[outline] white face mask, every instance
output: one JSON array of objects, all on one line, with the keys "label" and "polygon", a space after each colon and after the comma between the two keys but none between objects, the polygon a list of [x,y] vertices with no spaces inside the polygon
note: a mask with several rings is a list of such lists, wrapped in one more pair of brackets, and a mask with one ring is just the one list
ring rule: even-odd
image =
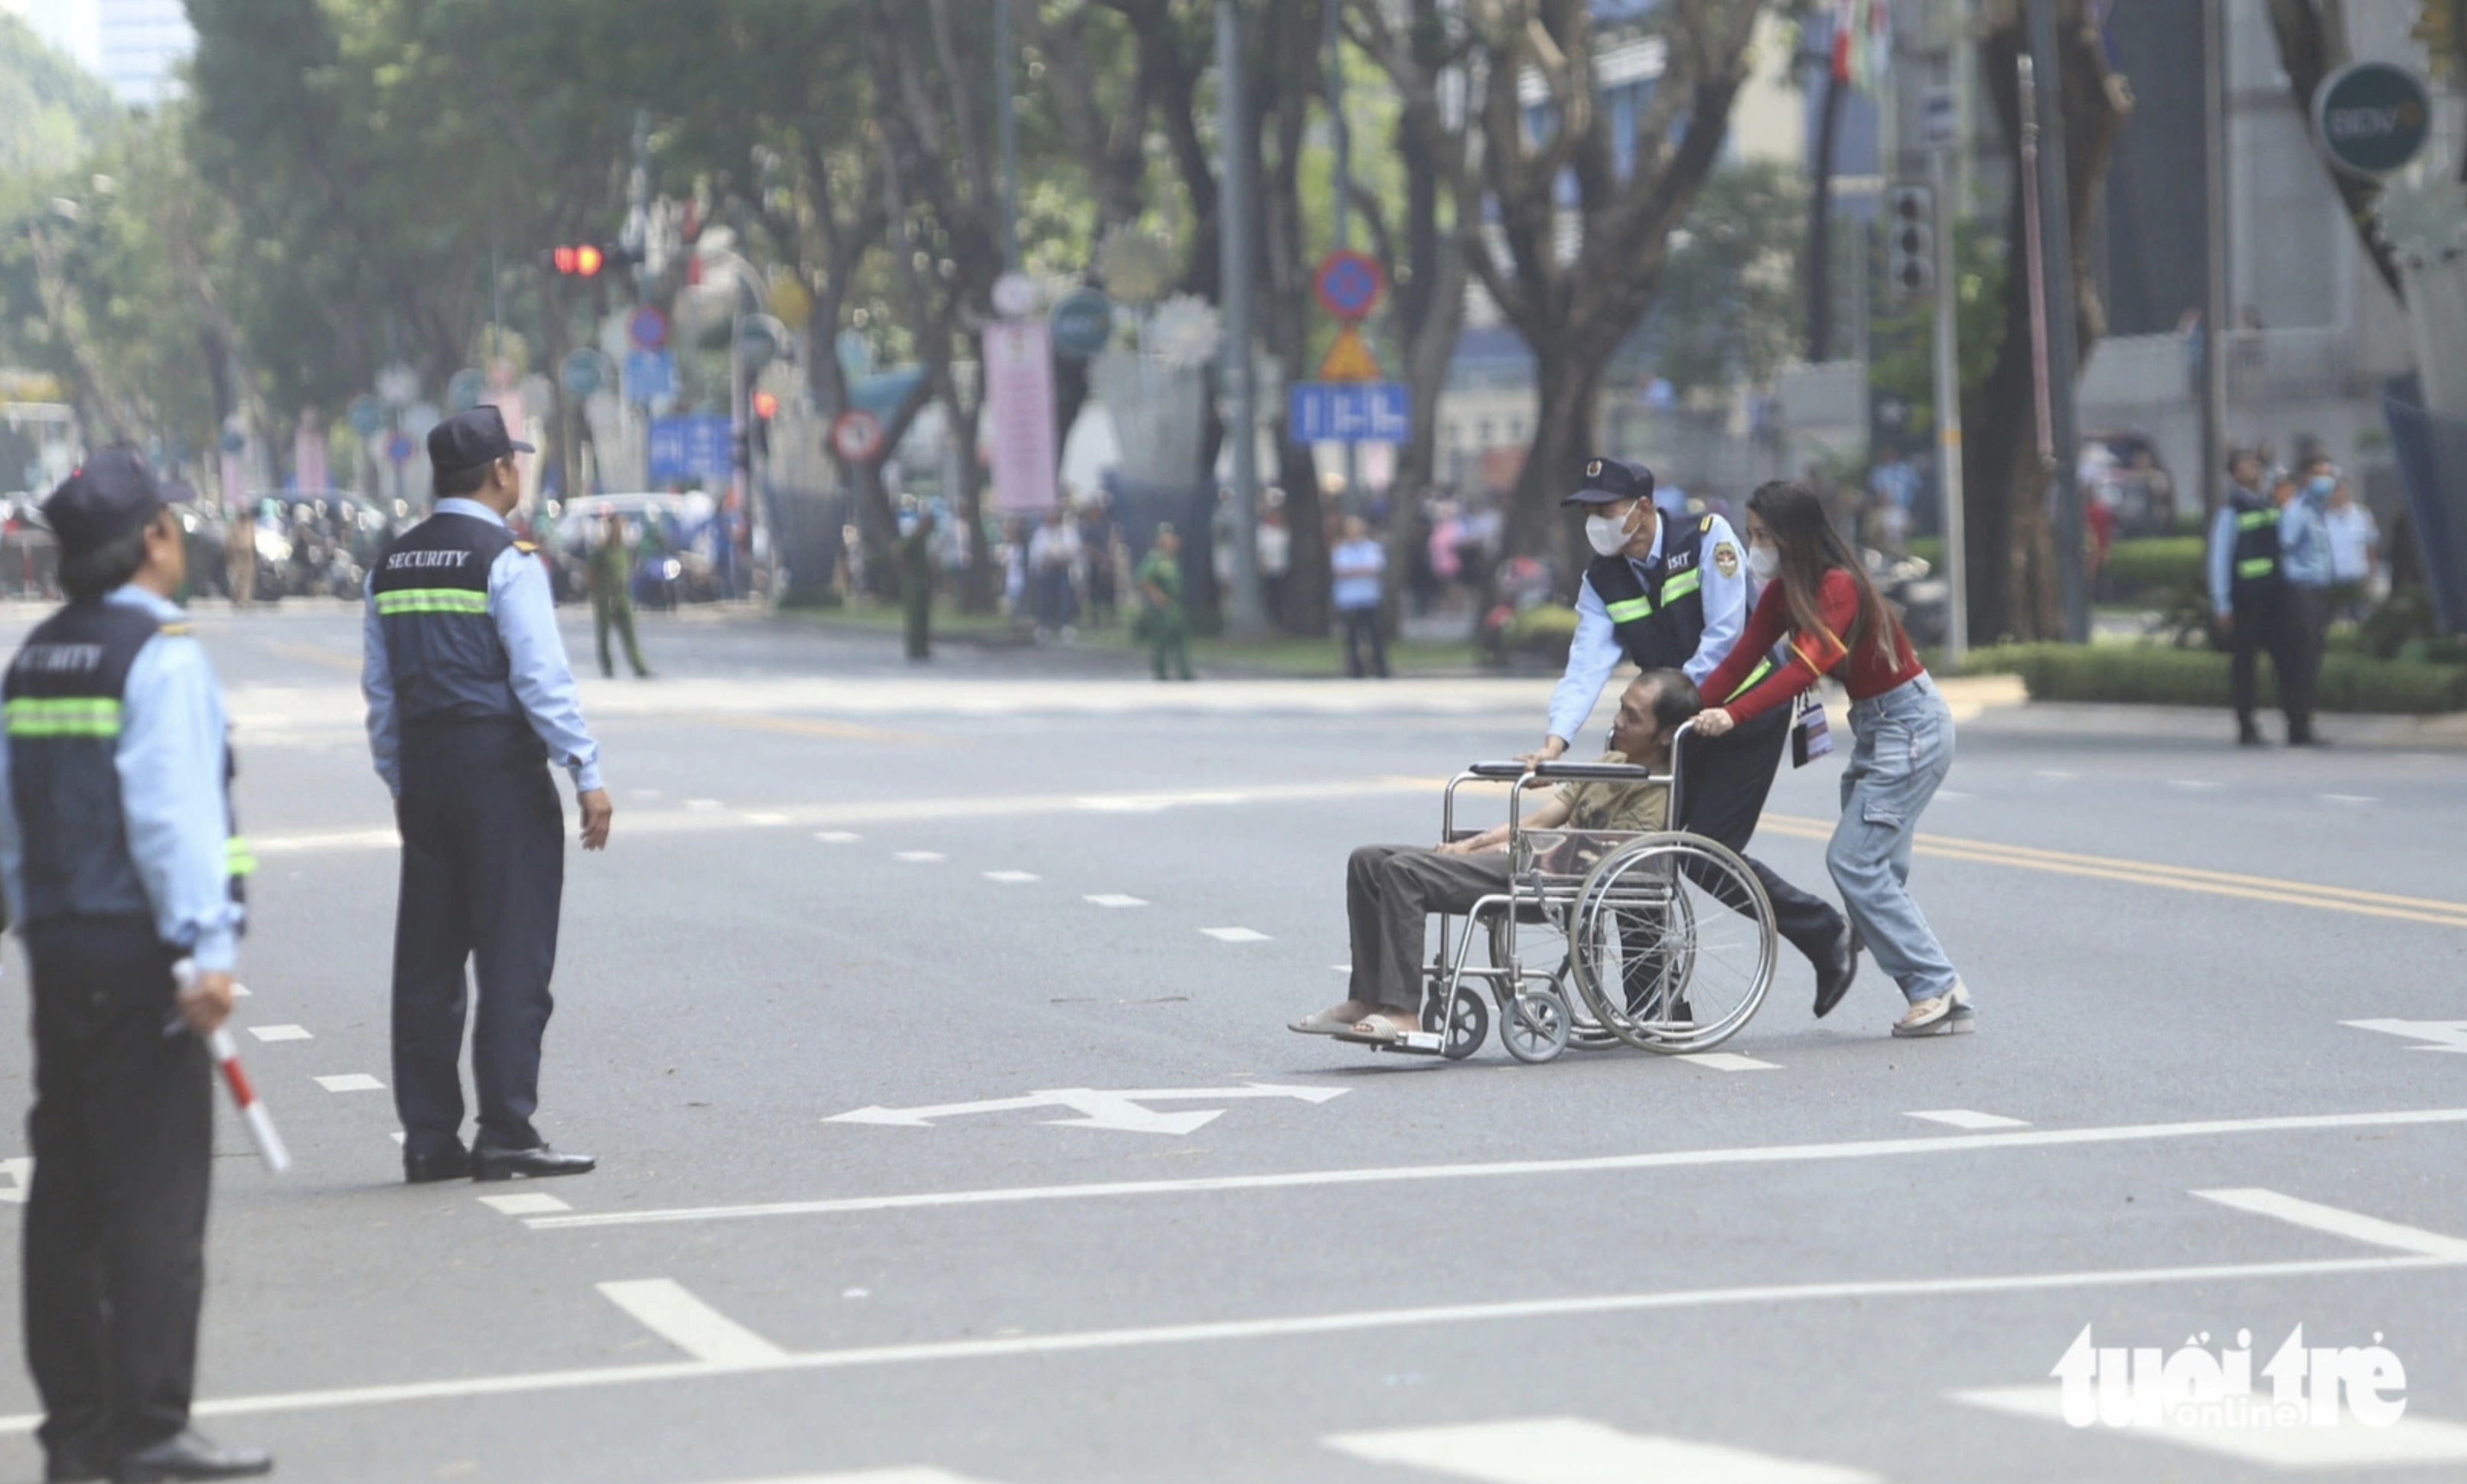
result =
[{"label": "white face mask", "polygon": [[1588,517],[1585,523],[1587,539],[1595,551],[1604,557],[1617,556],[1631,539],[1626,520],[1598,514]]},{"label": "white face mask", "polygon": [[1780,562],[1778,549],[1769,546],[1752,546],[1749,551],[1747,564],[1750,573],[1759,583],[1771,582],[1778,573]]}]

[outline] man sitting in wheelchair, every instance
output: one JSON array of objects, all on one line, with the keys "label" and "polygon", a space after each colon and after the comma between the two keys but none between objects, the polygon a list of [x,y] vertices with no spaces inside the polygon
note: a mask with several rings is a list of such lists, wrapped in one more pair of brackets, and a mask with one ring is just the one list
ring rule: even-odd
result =
[{"label": "man sitting in wheelchair", "polygon": [[[1482,898],[1506,892],[1520,865],[1511,852],[1505,824],[1474,836],[1427,847],[1375,845],[1359,848],[1350,856],[1347,904],[1352,948],[1349,1000],[1289,1024],[1294,1031],[1382,1045],[1418,1028],[1427,916],[1469,912]],[[1664,828],[1667,815],[1667,784],[1657,782],[1585,781],[1564,785],[1545,803],[1523,814],[1520,825],[1528,856],[1521,868],[1581,875],[1593,847],[1581,831],[1655,832]],[[1640,676],[1624,689],[1611,733],[1612,751],[1598,761],[1641,765],[1667,777],[1671,744],[1679,729],[1702,708],[1696,686],[1680,670],[1654,670]],[[1580,832],[1554,842],[1550,831]]]}]

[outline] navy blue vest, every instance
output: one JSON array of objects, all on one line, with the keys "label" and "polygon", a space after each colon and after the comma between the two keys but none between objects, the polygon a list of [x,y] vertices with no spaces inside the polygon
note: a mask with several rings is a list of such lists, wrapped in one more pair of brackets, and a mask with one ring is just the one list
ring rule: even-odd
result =
[{"label": "navy blue vest", "polygon": [[396,698],[397,721],[407,734],[423,727],[463,722],[496,722],[523,715],[510,683],[510,661],[487,607],[489,573],[498,557],[516,541],[509,530],[496,523],[459,513],[439,513],[399,535],[375,561],[371,575],[372,599],[379,618]]}]

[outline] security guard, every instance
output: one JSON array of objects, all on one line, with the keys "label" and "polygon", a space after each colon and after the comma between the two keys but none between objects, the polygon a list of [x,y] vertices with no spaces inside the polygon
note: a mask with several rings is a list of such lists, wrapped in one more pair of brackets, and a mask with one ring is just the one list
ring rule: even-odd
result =
[{"label": "security guard", "polygon": [[2263,492],[2265,456],[2257,449],[2240,446],[2229,454],[2229,488],[2212,522],[2207,553],[2208,587],[2217,623],[2231,646],[2231,700],[2237,722],[2239,746],[2266,745],[2256,722],[2258,658],[2265,649],[2270,653],[2293,743],[2310,739],[2310,717],[2304,706],[2301,661],[2281,556],[2281,511]]},{"label": "security guard", "polygon": [[[32,965],[36,1101],[28,1124],[34,1167],[23,1235],[25,1343],[47,1417],[39,1430],[51,1481],[210,1479],[266,1473],[272,1462],[262,1451],[221,1450],[190,1429],[214,1128],[211,1060],[198,1036],[217,1028],[231,1009],[245,848],[232,834],[224,713],[210,662],[169,598],[186,577],[184,527],[133,448],[101,451],[50,496],[42,510],[57,539],[67,606],[37,627],[6,671],[6,748],[0,750],[0,880]],[[174,965],[185,957],[196,970],[186,988],[175,983]]]},{"label": "security guard", "polygon": [[[1675,667],[1699,683],[1727,658],[1744,626],[1748,596],[1743,546],[1721,516],[1709,514],[1688,522],[1664,516],[1654,506],[1655,475],[1640,463],[1599,457],[1586,463],[1582,485],[1562,504],[1587,507],[1587,537],[1596,553],[1579,586],[1577,625],[1564,677],[1552,694],[1547,742],[1523,761],[1552,760],[1562,755],[1596,706],[1603,686],[1622,657],[1643,671]],[[1688,736],[1684,748],[1680,827],[1714,840],[1744,856],[1778,766],[1790,726],[1789,709],[1781,708],[1720,739]],[[1837,1005],[1856,976],[1855,940],[1842,913],[1750,858],[1776,911],[1780,934],[1810,959],[1818,977],[1814,1012],[1821,1018]],[[1750,675],[1742,691],[1764,678],[1769,663]]]},{"label": "security guard", "polygon": [[[545,566],[505,525],[521,497],[518,451],[496,408],[484,405],[440,421],[426,439],[438,496],[433,516],[396,538],[373,566],[367,608],[363,684],[374,766],[394,795],[403,848],[393,978],[394,1067],[407,1180],[419,1183],[466,1176],[485,1180],[588,1173],[595,1160],[552,1150],[533,1128],[542,1034],[548,1020],[563,876],[562,816],[546,764],[553,757],[573,776],[585,850],[604,848],[613,816],[555,621]],[[472,1066],[480,1108],[477,1135],[467,1154],[460,1136],[464,1109],[459,1068],[466,1005],[465,960],[476,960],[478,1001]]]}]

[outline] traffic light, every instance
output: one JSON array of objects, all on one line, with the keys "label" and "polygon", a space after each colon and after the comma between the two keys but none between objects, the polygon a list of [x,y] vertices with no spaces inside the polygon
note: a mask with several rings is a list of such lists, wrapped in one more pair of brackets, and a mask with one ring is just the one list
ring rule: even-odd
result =
[{"label": "traffic light", "polygon": [[1890,290],[1904,297],[1916,298],[1926,293],[1933,284],[1935,254],[1933,190],[1927,185],[1900,185],[1890,189],[1887,200],[1887,274]]},{"label": "traffic light", "polygon": [[554,267],[558,274],[587,278],[598,276],[608,256],[598,244],[561,244],[553,249],[551,257]]},{"label": "traffic light", "polygon": [[752,397],[752,409],[756,418],[767,420],[775,416],[779,408],[779,398],[769,391],[757,391]]}]

